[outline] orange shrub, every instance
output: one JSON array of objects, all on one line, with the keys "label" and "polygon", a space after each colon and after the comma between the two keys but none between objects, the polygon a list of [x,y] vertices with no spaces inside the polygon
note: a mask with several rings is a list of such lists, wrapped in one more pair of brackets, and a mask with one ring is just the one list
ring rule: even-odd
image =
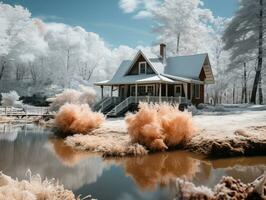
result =
[{"label": "orange shrub", "polygon": [[181,144],[185,142],[191,138],[195,132],[195,127],[193,122],[191,113],[187,112],[188,111],[183,112],[179,111],[178,106],[173,106],[165,103],[161,104],[154,104],[140,103],[138,112],[134,114],[130,114],[126,116],[126,122],[129,134],[133,142],[137,142],[147,147],[152,150],[162,150]]},{"label": "orange shrub", "polygon": [[67,103],[61,107],[55,118],[55,123],[60,132],[64,133],[68,133],[72,134],[77,133],[86,134],[92,130],[99,127],[104,121],[105,119],[104,115],[100,113],[94,112],[91,110],[88,104],[77,105],[75,104],[69,104]]}]

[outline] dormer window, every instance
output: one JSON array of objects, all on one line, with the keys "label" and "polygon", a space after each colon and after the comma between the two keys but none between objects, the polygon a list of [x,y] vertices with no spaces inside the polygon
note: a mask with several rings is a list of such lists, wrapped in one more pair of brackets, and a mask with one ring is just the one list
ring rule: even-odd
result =
[{"label": "dormer window", "polygon": [[146,62],[139,62],[139,74],[146,74],[147,70],[147,66]]}]

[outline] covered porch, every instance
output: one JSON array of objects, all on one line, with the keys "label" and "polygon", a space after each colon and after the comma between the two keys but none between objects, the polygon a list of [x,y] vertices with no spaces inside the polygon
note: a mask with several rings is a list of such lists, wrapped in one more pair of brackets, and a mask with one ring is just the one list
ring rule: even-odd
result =
[{"label": "covered porch", "polygon": [[[98,84],[101,88],[101,101],[109,97],[115,99],[118,101],[122,101],[130,97],[134,97],[137,101],[140,99],[144,100],[145,99],[161,102],[161,101],[166,102],[164,101],[173,102],[177,102],[181,103],[182,102],[191,103],[192,98],[191,89],[191,83],[169,80],[171,81],[149,82],[144,83],[142,82],[131,84],[133,83],[114,85],[106,83]],[[109,90],[109,92],[106,92],[106,89]],[[105,89],[105,94],[104,92]]]}]

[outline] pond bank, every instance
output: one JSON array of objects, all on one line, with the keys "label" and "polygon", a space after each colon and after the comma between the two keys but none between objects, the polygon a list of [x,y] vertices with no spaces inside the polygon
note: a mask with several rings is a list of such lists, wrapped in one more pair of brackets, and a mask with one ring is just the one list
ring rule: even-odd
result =
[{"label": "pond bank", "polygon": [[35,116],[18,117],[8,116],[0,116],[0,124],[5,124],[9,123],[14,124],[25,124],[25,123],[29,124],[34,123],[44,127],[54,127],[54,121],[51,117]]},{"label": "pond bank", "polygon": [[78,134],[72,135],[74,136],[69,136],[65,139],[65,143],[70,146],[77,149],[82,150],[102,153],[104,157],[107,156],[116,156],[120,157],[129,155],[134,156],[147,155],[148,151],[144,146],[136,143],[132,143],[126,129],[125,123],[123,119],[117,120],[109,120],[104,123],[100,128],[94,130],[87,135]]},{"label": "pond bank", "polygon": [[[266,111],[246,111],[246,112],[215,115],[198,115],[193,118],[198,129],[196,134],[184,147],[178,147],[193,152],[203,154],[208,157],[220,158],[221,157],[245,156],[266,155]],[[82,150],[86,150],[96,152],[101,152],[105,156],[123,156],[132,155],[134,156],[147,154],[150,151],[141,145],[131,143],[129,135],[127,134],[126,125],[122,118],[118,119],[107,120],[100,128],[93,131],[87,135],[83,135],[77,134],[66,138],[65,143],[70,146]]]}]

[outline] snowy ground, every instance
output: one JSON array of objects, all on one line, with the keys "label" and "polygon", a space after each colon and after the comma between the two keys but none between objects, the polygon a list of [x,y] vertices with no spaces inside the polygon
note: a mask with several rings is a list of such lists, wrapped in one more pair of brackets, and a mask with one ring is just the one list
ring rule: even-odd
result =
[{"label": "snowy ground", "polygon": [[[198,128],[200,133],[217,136],[221,136],[232,135],[236,130],[241,129],[245,130],[249,129],[253,127],[261,127],[266,126],[266,105],[227,105],[220,107],[222,111],[212,111],[212,109],[200,110],[199,109],[198,114],[193,117]],[[265,135],[266,137],[266,132]]]},{"label": "snowy ground", "polygon": [[265,155],[266,151],[266,106],[249,105],[237,106],[228,105],[224,107],[223,111],[213,113],[211,112],[203,112],[193,117],[198,128],[198,133],[190,142],[187,147],[191,151],[205,154],[212,157],[222,157],[250,155]]}]

